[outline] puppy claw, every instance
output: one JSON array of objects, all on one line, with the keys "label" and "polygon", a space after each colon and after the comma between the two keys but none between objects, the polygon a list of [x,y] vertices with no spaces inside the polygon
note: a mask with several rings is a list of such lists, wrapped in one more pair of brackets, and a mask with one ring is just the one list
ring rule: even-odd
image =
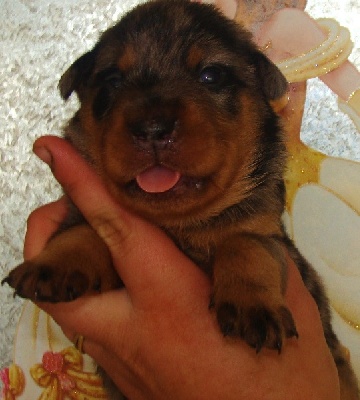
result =
[{"label": "puppy claw", "polygon": [[224,302],[217,306],[215,301],[214,306],[216,310],[219,327],[224,336],[237,336],[241,338],[258,353],[265,347],[275,350],[280,354],[282,350],[284,338],[299,337],[291,314],[286,307],[282,306],[273,309],[265,306],[257,306],[245,308],[241,307],[238,308],[230,302]]},{"label": "puppy claw", "polygon": [[275,346],[275,350],[276,348],[278,353],[280,356],[282,349],[282,341],[280,338],[276,343]]},{"label": "puppy claw", "polygon": [[100,279],[96,280],[94,285],[93,286],[93,290],[96,292],[101,293],[101,279],[99,278]]},{"label": "puppy claw", "polygon": [[296,328],[292,329],[291,329],[287,331],[286,336],[287,338],[291,338],[293,337],[297,339],[299,338],[299,335],[296,329]]},{"label": "puppy claw", "polygon": [[[222,332],[224,336],[232,336],[236,335],[236,328],[235,324],[237,316],[237,311],[233,304],[229,303],[223,303],[218,307],[217,312],[217,317],[218,323]],[[214,305],[215,308],[215,302]]]},{"label": "puppy claw", "polygon": [[296,326],[291,313],[285,306],[281,306],[283,307],[280,307],[279,314],[285,330],[285,335],[288,339],[293,337],[298,338],[299,336]]},{"label": "puppy claw", "polygon": [[235,329],[234,324],[228,323],[229,324],[224,324],[221,326],[221,330],[223,334],[224,337],[230,336],[234,336]]},{"label": "puppy claw", "polygon": [[78,271],[74,271],[70,273],[64,268],[58,268],[52,265],[38,264],[35,262],[27,261],[15,268],[2,282],[2,284],[8,283],[14,290],[13,297],[18,296],[36,301],[52,302],[71,301],[82,295],[89,290],[89,279],[82,273]]},{"label": "puppy claw", "polygon": [[78,296],[77,296],[76,292],[73,287],[69,286],[69,288],[68,286],[66,290],[67,298],[70,302],[71,301],[75,300]]},{"label": "puppy claw", "polygon": [[215,306],[215,301],[213,296],[211,296],[210,301],[208,307],[209,310],[213,309]]},{"label": "puppy claw", "polygon": [[9,282],[9,276],[5,277],[4,279],[2,279],[1,283],[2,287],[4,284],[8,284]]}]

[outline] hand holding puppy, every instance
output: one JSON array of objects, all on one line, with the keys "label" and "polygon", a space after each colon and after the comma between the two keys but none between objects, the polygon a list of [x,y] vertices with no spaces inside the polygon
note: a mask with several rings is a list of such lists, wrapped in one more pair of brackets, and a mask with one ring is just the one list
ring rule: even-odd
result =
[{"label": "hand holding puppy", "polygon": [[[56,178],[109,248],[116,269],[127,288],[94,296],[84,297],[69,303],[39,305],[53,316],[72,341],[77,333],[85,337],[84,350],[100,364],[128,398],[133,399],[243,399],[339,399],[338,379],[333,359],[325,342],[316,305],[305,288],[294,265],[290,263],[286,302],[296,320],[301,340],[291,340],[280,355],[265,349],[258,355],[243,342],[225,339],[218,328],[213,312],[209,314],[208,305],[211,288],[208,279],[171,241],[161,230],[123,210],[110,196],[98,177],[68,143],[56,137],[43,137],[35,143],[35,152],[49,163]],[[25,246],[25,258],[32,258],[40,251],[63,218],[65,211],[65,199],[36,210],[30,218]]]}]

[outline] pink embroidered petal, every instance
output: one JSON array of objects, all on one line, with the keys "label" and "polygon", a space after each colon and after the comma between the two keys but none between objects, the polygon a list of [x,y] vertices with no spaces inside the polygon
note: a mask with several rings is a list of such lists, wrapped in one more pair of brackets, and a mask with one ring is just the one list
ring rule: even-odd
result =
[{"label": "pink embroidered petal", "polygon": [[60,353],[49,352],[51,351],[44,353],[42,360],[42,362],[44,369],[50,373],[59,373],[62,371],[64,364],[64,359],[62,354]]},{"label": "pink embroidered petal", "polygon": [[67,393],[74,389],[75,389],[76,385],[74,381],[74,380],[71,379],[71,377],[64,373],[60,373],[59,372],[58,377],[62,390],[66,393]]},{"label": "pink embroidered petal", "polygon": [[8,390],[9,390],[10,381],[9,374],[9,368],[4,368],[4,369],[0,371],[0,378],[4,386],[3,389],[7,391]]}]

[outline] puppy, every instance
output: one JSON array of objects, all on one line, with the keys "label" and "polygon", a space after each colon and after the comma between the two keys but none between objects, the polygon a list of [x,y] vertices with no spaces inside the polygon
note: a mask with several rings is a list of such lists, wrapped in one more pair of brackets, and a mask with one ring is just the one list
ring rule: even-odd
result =
[{"label": "puppy", "polygon": [[[283,176],[286,154],[281,122],[271,106],[287,92],[287,82],[275,65],[256,48],[249,33],[210,6],[182,0],[155,0],[137,7],[122,18],[120,22],[105,32],[93,49],[78,59],[62,76],[59,86],[62,97],[66,99],[75,91],[82,105],[65,129],[65,136],[95,168],[112,194],[123,206],[160,226],[191,259],[211,277],[213,285],[210,307],[216,314],[220,329],[224,335],[240,337],[258,352],[264,347],[280,352],[286,338],[298,338],[295,322],[284,301],[286,282],[286,253],[290,254],[298,266],[304,281],[318,304],[327,341],[337,365],[341,382],[342,399],[359,399],[355,377],[331,326],[327,300],[314,270],[304,261],[285,234],[280,220],[284,207],[284,187]],[[119,287],[121,283],[113,269],[110,255],[107,248],[74,207],[70,206],[69,216],[39,256],[18,266],[4,281],[10,284],[20,296],[35,300],[55,302],[70,301],[88,292],[103,291]]]}]

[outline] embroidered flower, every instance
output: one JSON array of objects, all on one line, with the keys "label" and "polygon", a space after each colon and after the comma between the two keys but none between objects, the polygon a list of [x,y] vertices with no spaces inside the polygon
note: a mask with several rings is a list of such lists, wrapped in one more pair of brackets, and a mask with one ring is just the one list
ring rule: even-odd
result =
[{"label": "embroidered flower", "polygon": [[34,380],[39,386],[45,388],[38,400],[60,400],[67,399],[76,400],[85,399],[89,400],[104,399],[108,399],[106,392],[102,385],[102,380],[98,375],[82,371],[83,367],[83,359],[81,353],[71,346],[60,352],[45,352],[42,359],[42,363],[34,365],[30,370],[31,375]]},{"label": "embroidered flower", "polygon": [[[296,157],[299,162],[297,175],[289,175],[288,209],[284,216],[284,220],[287,231],[302,254],[315,268],[324,282],[329,299],[333,318],[333,327],[341,342],[349,349],[354,371],[360,378],[360,267],[359,263],[360,257],[359,237],[360,227],[360,164],[351,161],[322,156],[318,156],[315,161],[321,161],[316,164],[311,157],[315,152],[310,149],[306,158]],[[310,164],[305,166],[307,160]]]},{"label": "embroidered flower", "polygon": [[0,378],[3,384],[2,396],[2,400],[15,400],[17,396],[21,395],[24,389],[25,384],[25,380],[24,375],[20,367],[14,364],[11,365],[11,366],[0,371]]}]

